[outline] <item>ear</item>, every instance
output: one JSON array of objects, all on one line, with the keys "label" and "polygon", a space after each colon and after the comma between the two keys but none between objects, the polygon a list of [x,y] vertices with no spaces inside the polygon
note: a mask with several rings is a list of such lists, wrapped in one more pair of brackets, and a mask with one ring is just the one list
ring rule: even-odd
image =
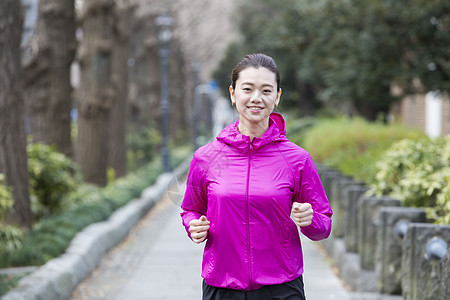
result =
[{"label": "ear", "polygon": [[230,99],[232,103],[233,106],[234,104],[235,106],[236,102],[234,94],[235,92],[231,85],[229,87]]},{"label": "ear", "polygon": [[281,88],[280,88],[277,94],[277,97],[275,101],[275,106],[278,106],[280,101],[280,99],[282,92]]}]

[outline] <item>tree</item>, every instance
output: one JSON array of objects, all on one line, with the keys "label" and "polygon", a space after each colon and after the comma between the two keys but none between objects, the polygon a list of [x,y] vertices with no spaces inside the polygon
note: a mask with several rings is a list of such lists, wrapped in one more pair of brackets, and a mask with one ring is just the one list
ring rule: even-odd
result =
[{"label": "tree", "polygon": [[79,116],[78,123],[78,134],[75,146],[75,158],[86,181],[100,185],[105,185],[108,153],[108,129],[110,122],[110,113],[114,98],[114,91],[111,76],[112,64],[111,59],[114,36],[113,25],[116,20],[113,13],[114,9],[114,0],[92,0],[84,1],[79,18],[83,35],[78,50],[77,57],[80,64],[81,75],[79,88],[76,92],[76,99]]},{"label": "tree", "polygon": [[22,82],[21,83],[20,49],[21,31],[23,19],[20,2],[15,0],[5,0],[0,2],[0,172],[5,174],[6,180],[6,184],[12,187],[12,195],[14,199],[14,205],[12,215],[13,221],[18,223],[23,226],[30,227],[32,223],[32,216],[29,197],[26,146],[26,138],[24,124],[23,100],[21,92]]},{"label": "tree", "polygon": [[131,56],[130,37],[132,26],[132,16],[137,4],[130,0],[116,0],[115,13],[117,20],[114,25],[114,45],[112,55],[112,81],[114,88],[114,100],[112,104],[109,129],[108,148],[109,157],[108,158],[108,166],[114,170],[116,177],[121,177],[125,175],[127,170],[126,135],[128,112],[128,70],[127,59]]},{"label": "tree", "polygon": [[308,29],[303,26],[305,17],[298,9],[298,0],[253,0],[242,2],[238,17],[242,38],[240,42],[230,45],[225,57],[216,71],[215,76],[224,87],[228,87],[230,80],[229,75],[231,70],[244,54],[260,52],[273,56],[281,73],[283,93],[281,105],[281,109],[288,108],[294,108],[301,115],[312,115],[320,105],[315,96],[310,81],[300,77],[298,67],[301,63],[301,57],[300,53],[304,51],[307,40]]},{"label": "tree", "polygon": [[396,9],[402,30],[399,34],[402,39],[402,48],[403,58],[402,62],[405,70],[409,76],[405,76],[403,81],[406,93],[410,91],[412,78],[419,78],[426,91],[434,91],[438,90],[445,91],[450,91],[450,2],[445,0],[409,0],[407,10],[405,5],[401,6]]},{"label": "tree", "polygon": [[170,108],[170,126],[169,124],[171,141],[177,144],[182,144],[189,140],[190,123],[191,123],[189,111],[188,89],[189,85],[188,84],[185,58],[182,47],[177,39],[173,39],[170,46],[171,50],[169,66],[169,76],[170,80],[169,91],[169,98],[171,103]]},{"label": "tree", "polygon": [[70,111],[72,107],[71,94],[72,90],[70,80],[70,67],[75,55],[76,48],[74,0],[40,0],[38,8],[38,20],[33,36],[27,46],[27,55],[24,64],[26,109],[33,141],[55,146],[61,152],[68,156],[72,156],[71,129]]},{"label": "tree", "polygon": [[134,16],[135,20],[133,25],[133,34],[131,37],[131,43],[135,64],[132,75],[132,82],[135,94],[130,100],[131,111],[132,115],[130,119],[136,126],[138,132],[153,123],[159,124],[160,80],[160,61],[158,55],[159,47],[157,35],[157,29],[154,23],[154,20],[158,14],[157,7],[150,4],[148,0],[139,2],[139,6]]},{"label": "tree", "polygon": [[351,102],[361,114],[370,119],[375,119],[378,112],[388,112],[391,103],[397,100],[389,91],[393,83],[402,86],[405,93],[416,92],[412,83],[414,78],[419,78],[425,90],[447,90],[450,86],[450,54],[448,50],[450,45],[450,2],[442,0],[429,1],[421,0],[401,1],[381,0],[359,1],[355,0],[343,1],[332,1],[328,0],[308,13],[316,31],[316,35],[306,51],[304,56],[314,60],[304,60],[303,68],[313,70],[324,84],[324,88],[319,96],[325,101],[334,101],[338,99]]},{"label": "tree", "polygon": [[[382,14],[374,14],[371,7],[371,3],[355,3],[351,6],[348,1],[324,1],[325,4],[321,6],[317,5],[306,8],[303,13],[310,16],[307,20],[309,30],[315,29],[315,35],[310,37],[308,46],[305,50],[303,59],[300,66],[300,76],[306,80],[309,76],[319,83],[319,91],[317,95],[326,105],[337,106],[347,103],[351,104],[359,113],[368,119],[373,120],[377,118],[377,113],[382,111],[386,112],[394,99],[390,94],[390,84],[398,73],[401,53],[392,50],[397,49],[396,40],[391,38],[392,34],[382,29],[384,20],[381,18]],[[385,32],[371,32],[372,27]]]},{"label": "tree", "polygon": [[398,100],[390,92],[392,84],[402,87],[405,93],[416,92],[412,83],[414,78],[419,78],[424,89],[447,91],[450,87],[450,3],[444,0],[406,0],[402,1],[382,0],[359,1],[355,0],[338,1],[334,0],[248,0],[240,10],[242,16],[240,27],[243,34],[242,48],[265,52],[275,57],[282,73],[283,86],[297,91],[297,94],[288,95],[292,103],[298,102],[308,94],[325,105],[338,107],[348,103],[368,119],[375,119],[378,113],[389,110],[391,102]]}]

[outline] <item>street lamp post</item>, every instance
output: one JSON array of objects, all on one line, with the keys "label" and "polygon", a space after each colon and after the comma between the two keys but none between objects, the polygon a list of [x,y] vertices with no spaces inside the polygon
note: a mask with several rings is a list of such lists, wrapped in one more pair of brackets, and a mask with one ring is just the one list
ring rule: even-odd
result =
[{"label": "street lamp post", "polygon": [[162,14],[155,19],[155,24],[158,28],[158,38],[160,45],[159,53],[161,69],[161,98],[160,105],[162,128],[162,145],[161,152],[164,171],[169,172],[171,171],[170,156],[168,145],[169,139],[169,122],[170,110],[169,87],[169,67],[170,45],[170,41],[172,37],[172,33],[173,19],[167,14]]},{"label": "street lamp post", "polygon": [[[199,148],[199,142],[198,140],[199,136],[198,128],[198,124],[201,119],[199,115],[200,113],[200,107],[202,104],[202,97],[204,94],[207,98],[207,106],[210,107],[211,99],[213,94],[213,90],[209,84],[200,84],[195,87],[194,92],[194,110],[193,114],[194,118],[193,129],[193,143],[194,151]],[[212,111],[208,109],[206,118],[211,120],[212,116],[210,115]],[[206,132],[202,132],[203,137],[207,139],[210,138],[209,134]],[[207,128],[212,128],[212,120],[209,124],[205,124]]]},{"label": "street lamp post", "polygon": [[194,96],[193,101],[193,111],[191,120],[192,122],[192,133],[193,149],[194,153],[198,148],[198,144],[197,139],[198,138],[197,125],[199,113],[198,112],[197,87],[199,84],[199,76],[201,65],[198,63],[194,63],[190,66],[192,67],[193,77],[193,81],[194,87],[193,92]]}]

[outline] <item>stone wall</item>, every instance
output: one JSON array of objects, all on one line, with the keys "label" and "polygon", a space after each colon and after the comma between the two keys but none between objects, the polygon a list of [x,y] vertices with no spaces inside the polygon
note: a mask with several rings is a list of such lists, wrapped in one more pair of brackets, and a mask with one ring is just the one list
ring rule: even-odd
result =
[{"label": "stone wall", "polygon": [[374,197],[365,195],[366,187],[334,170],[319,166],[318,170],[333,209],[333,228],[330,238],[320,242],[332,259],[342,279],[356,292],[377,294],[376,299],[436,300],[441,299],[450,299],[450,290],[448,283],[450,264],[450,253],[449,249],[450,239],[450,226],[437,225],[427,223],[425,212],[421,209],[408,207],[402,207],[400,201],[387,197]]}]

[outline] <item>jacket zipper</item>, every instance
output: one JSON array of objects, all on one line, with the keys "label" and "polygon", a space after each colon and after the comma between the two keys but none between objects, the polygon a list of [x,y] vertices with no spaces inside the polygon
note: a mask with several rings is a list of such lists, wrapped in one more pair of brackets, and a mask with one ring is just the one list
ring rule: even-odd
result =
[{"label": "jacket zipper", "polygon": [[247,175],[246,196],[246,205],[247,227],[247,235],[248,251],[248,255],[249,277],[249,289],[252,289],[252,276],[251,255],[251,248],[250,235],[250,231],[249,204],[249,184],[250,176],[251,162],[253,146],[252,147],[252,142],[250,142],[249,147],[248,167],[247,171]]}]

